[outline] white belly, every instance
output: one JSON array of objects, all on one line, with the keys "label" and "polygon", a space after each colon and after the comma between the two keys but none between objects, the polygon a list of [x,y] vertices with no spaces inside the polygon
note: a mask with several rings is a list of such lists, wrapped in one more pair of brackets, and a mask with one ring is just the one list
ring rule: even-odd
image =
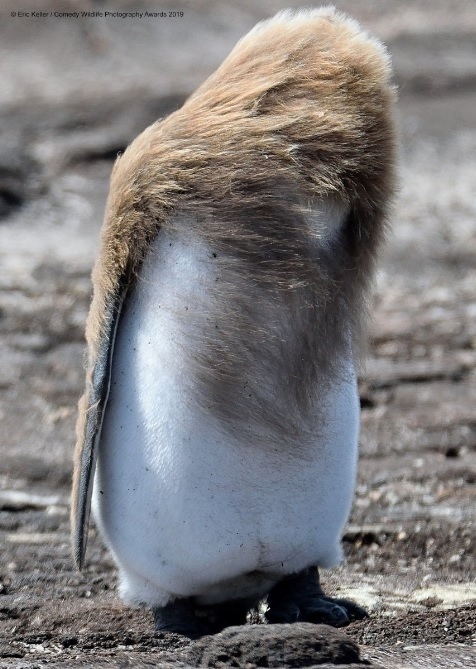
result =
[{"label": "white belly", "polygon": [[[184,352],[190,344],[184,331],[184,306],[206,302],[209,273],[209,252],[176,241],[166,233],[160,233],[122,318],[115,346],[111,391],[103,426],[92,504],[97,521],[119,567],[121,594],[126,601],[160,607],[176,596],[195,596],[203,603],[264,594],[275,579],[313,565],[328,567],[340,561],[340,537],[350,509],[356,470],[359,411],[355,375],[350,355],[315,418],[303,427],[302,436],[276,443],[276,434],[271,432],[266,445],[266,425],[251,426],[245,436],[231,426],[228,430],[196,399],[199,392]],[[255,429],[257,438],[254,444],[250,436]]]}]

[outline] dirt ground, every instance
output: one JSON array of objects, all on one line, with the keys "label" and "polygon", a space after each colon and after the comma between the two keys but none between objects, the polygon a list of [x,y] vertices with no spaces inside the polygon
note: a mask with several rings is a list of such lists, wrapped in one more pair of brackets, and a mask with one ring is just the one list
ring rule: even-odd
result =
[{"label": "dirt ground", "polygon": [[[302,2],[244,1],[105,2],[82,0],[3,1],[0,11],[0,483],[0,668],[186,666],[187,642],[179,636],[154,634],[150,613],[125,608],[117,598],[113,563],[92,528],[85,571],[75,572],[69,554],[68,504],[76,405],[83,383],[83,332],[90,294],[89,275],[95,252],[113,157],[146,125],[176,107],[221,61],[239,36],[259,20],[286,6],[300,6]],[[328,593],[351,597],[368,608],[370,618],[347,627],[346,634],[360,645],[362,660],[389,669],[476,667],[475,545],[476,345],[476,4],[459,0],[350,0],[334,3],[353,15],[389,44],[400,94],[398,114],[402,143],[401,189],[376,288],[367,363],[360,380],[362,415],[361,454],[355,505],[344,538],[346,564],[322,575]],[[12,10],[76,11],[135,10],[184,12],[184,17],[157,19],[11,17]]]}]

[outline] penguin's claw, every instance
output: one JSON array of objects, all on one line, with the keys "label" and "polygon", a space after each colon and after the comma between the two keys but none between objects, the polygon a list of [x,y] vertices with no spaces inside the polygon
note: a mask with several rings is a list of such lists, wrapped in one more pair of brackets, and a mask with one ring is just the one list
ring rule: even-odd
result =
[{"label": "penguin's claw", "polygon": [[326,624],[336,627],[343,627],[352,621],[361,619],[367,616],[367,611],[350,600],[342,599],[335,599],[325,596],[320,586],[318,568],[310,568],[282,581],[275,586],[268,596],[268,610],[265,615],[268,623],[281,623],[306,622]]},{"label": "penguin's claw", "polygon": [[336,627],[341,627],[347,625],[351,620],[345,608],[336,603],[329,601],[329,598],[317,597],[315,599],[299,601],[299,605],[293,604],[286,606],[276,607],[272,605],[266,613],[266,619],[268,623],[282,623],[309,622],[317,624],[327,624]]},{"label": "penguin's claw", "polygon": [[351,600],[340,598],[336,598],[324,597],[324,599],[332,603],[345,611],[347,615],[349,622],[363,619],[369,616],[366,610]]},{"label": "penguin's claw", "polygon": [[320,597],[305,603],[300,612],[300,620],[306,622],[318,623],[320,624],[324,623],[336,627],[341,627],[347,625],[350,621],[348,613],[346,609],[329,598]]}]

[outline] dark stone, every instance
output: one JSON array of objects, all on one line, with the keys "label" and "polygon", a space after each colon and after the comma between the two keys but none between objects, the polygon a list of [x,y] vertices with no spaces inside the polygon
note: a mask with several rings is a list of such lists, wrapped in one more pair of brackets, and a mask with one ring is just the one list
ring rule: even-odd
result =
[{"label": "dark stone", "polygon": [[297,623],[293,624],[253,625],[228,628],[215,636],[204,637],[190,646],[185,660],[194,667],[233,668],[254,669],[259,667],[294,668],[311,667],[324,664],[336,665],[353,664],[361,664],[358,646],[341,631],[326,625],[316,625],[309,623]]}]

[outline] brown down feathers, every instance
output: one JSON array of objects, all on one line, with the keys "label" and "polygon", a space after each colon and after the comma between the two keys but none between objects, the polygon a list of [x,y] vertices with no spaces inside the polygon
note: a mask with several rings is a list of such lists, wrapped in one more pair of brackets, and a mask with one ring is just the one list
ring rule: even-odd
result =
[{"label": "brown down feathers", "polygon": [[[302,202],[334,194],[349,201],[355,220],[354,256],[356,276],[365,282],[382,235],[386,211],[394,186],[394,134],[392,114],[394,95],[387,56],[380,45],[357,29],[356,24],[331,10],[311,11],[307,20],[277,17],[244,37],[224,62],[174,114],[153,124],[135,139],[114,165],[102,236],[101,253],[93,273],[95,293],[88,322],[88,341],[94,349],[102,333],[104,306],[118,288],[120,277],[132,280],[157,232],[169,223],[173,212],[203,212],[203,234],[220,242],[234,244],[234,235],[247,235],[246,222],[252,228],[253,218],[246,217],[249,211],[293,205],[280,197],[283,189]],[[206,228],[206,213],[217,216],[221,227]],[[231,227],[236,217],[245,219],[237,232]]]},{"label": "brown down feathers", "polygon": [[[184,220],[192,227],[223,260],[222,270],[232,280],[240,271],[272,300],[278,294],[304,334],[284,380],[293,383],[297,396],[327,367],[341,342],[342,323],[348,323],[355,340],[359,340],[366,294],[395,186],[395,143],[392,110],[395,94],[391,84],[389,60],[383,47],[360,30],[356,23],[331,8],[293,13],[283,12],[256,27],[240,41],[220,67],[188,99],[182,108],[143,131],[115,162],[102,233],[101,251],[93,273],[94,295],[87,325],[89,356],[87,388],[79,407],[77,469],[91,403],[91,383],[102,341],[111,336],[111,313],[116,307],[119,293],[134,284],[152,241],[165,228],[185,231]],[[233,324],[233,307],[222,321],[222,338],[197,363],[217,405],[225,405],[223,417],[236,418],[227,385],[238,367],[244,371],[240,357],[252,356],[245,343],[229,351],[240,327],[253,329],[253,320],[260,317],[256,311],[235,313],[244,325]],[[316,247],[316,239],[306,223],[310,210],[323,198],[348,203],[349,213],[340,243],[331,250]]]}]

